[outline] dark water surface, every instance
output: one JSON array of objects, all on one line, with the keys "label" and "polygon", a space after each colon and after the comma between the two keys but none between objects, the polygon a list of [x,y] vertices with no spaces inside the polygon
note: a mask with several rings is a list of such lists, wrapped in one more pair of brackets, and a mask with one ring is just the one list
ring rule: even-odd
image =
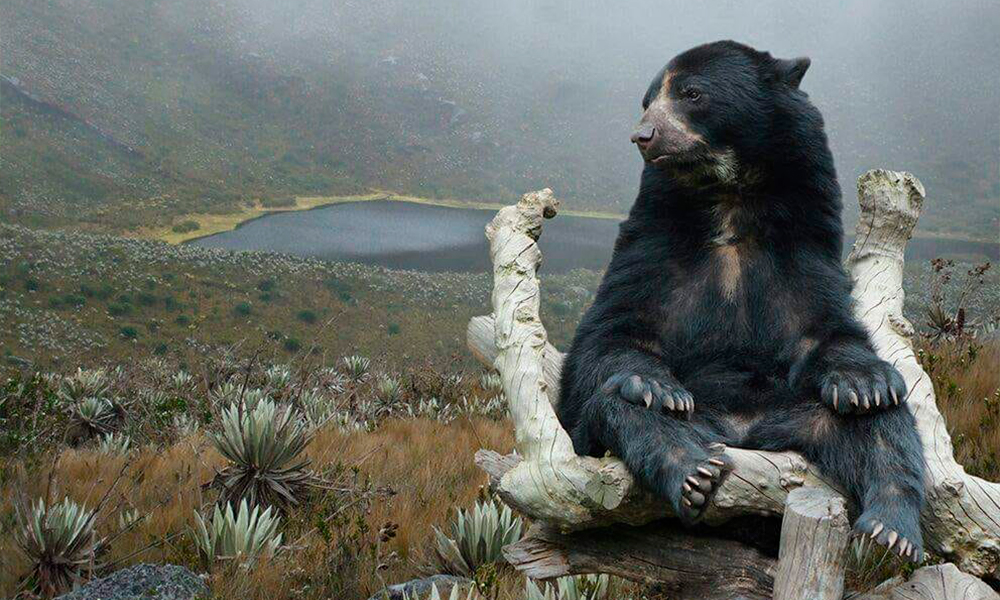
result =
[{"label": "dark water surface", "polygon": [[[367,263],[398,269],[429,271],[477,272],[489,269],[490,264],[484,228],[496,211],[434,206],[395,201],[368,201],[341,204],[305,211],[275,213],[246,223],[234,230],[205,237],[189,242],[198,246],[242,250],[272,251],[307,257]],[[618,229],[618,220],[561,215],[545,222],[540,244],[544,259],[543,270],[550,273],[580,268],[603,269],[608,262]],[[954,255],[996,261],[1000,258],[1000,245],[969,241],[917,238],[910,242],[907,252],[908,260],[925,260],[942,255]],[[848,249],[853,240],[849,238],[844,246]]]}]

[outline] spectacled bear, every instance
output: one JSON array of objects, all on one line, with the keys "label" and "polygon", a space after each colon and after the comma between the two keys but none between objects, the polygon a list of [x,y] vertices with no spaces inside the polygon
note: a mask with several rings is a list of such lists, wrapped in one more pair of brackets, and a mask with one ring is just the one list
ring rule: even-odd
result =
[{"label": "spectacled bear", "polygon": [[783,60],[730,40],[698,46],[675,57],[655,77],[642,99],[643,116],[632,137],[644,160],[639,193],[627,219],[621,225],[611,261],[593,303],[582,319],[564,365],[559,416],[580,455],[602,456],[609,451],[622,459],[641,484],[666,500],[684,522],[696,523],[732,467],[725,446],[799,452],[847,491],[857,510],[854,528],[907,559],[920,562],[923,550],[919,519],[924,497],[922,447],[911,413],[906,409],[907,387],[897,369],[877,356],[866,330],[852,313],[851,282],[842,265],[841,195],[820,112],[798,86],[811,62],[806,58]]}]

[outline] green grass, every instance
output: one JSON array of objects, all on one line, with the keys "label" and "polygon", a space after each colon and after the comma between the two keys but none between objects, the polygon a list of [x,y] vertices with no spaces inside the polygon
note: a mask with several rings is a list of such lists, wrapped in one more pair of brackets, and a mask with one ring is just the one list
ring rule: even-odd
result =
[{"label": "green grass", "polygon": [[[224,252],[145,241],[0,227],[0,319],[6,324],[0,331],[0,354],[54,368],[67,363],[97,365],[157,354],[185,362],[195,359],[205,349],[237,344],[245,354],[287,356],[291,353],[338,354],[361,353],[403,365],[420,360],[445,365],[457,356],[468,362],[464,347],[465,327],[472,316],[489,313],[490,277],[484,274],[433,274],[398,272],[355,264],[326,263],[282,256]],[[580,272],[543,278],[543,315],[554,343],[565,346],[598,280],[597,272]]]}]

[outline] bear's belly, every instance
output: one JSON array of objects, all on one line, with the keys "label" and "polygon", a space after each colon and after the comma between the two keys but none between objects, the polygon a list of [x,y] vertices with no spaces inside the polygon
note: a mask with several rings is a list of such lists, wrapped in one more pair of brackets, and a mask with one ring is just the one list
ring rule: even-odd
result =
[{"label": "bear's belly", "polygon": [[797,299],[797,287],[793,281],[758,263],[770,262],[759,260],[740,266],[740,273],[735,273],[736,266],[717,261],[709,261],[687,277],[679,277],[662,304],[658,317],[660,345],[668,356],[683,356],[694,362],[728,359],[748,366],[763,363],[766,374],[774,374],[776,365],[791,366],[802,344],[807,312]]},{"label": "bear's belly", "polygon": [[[661,334],[659,348],[674,374],[681,380],[702,375],[711,375],[730,382],[733,394],[741,395],[744,383],[759,392],[771,387],[766,381],[775,380],[786,382],[791,368],[801,353],[802,340],[785,335],[780,326],[766,320],[741,322],[737,319],[728,320],[721,315],[707,318],[705,323],[682,321],[670,323]],[[742,403],[748,398],[744,397],[735,401]]]},{"label": "bear's belly", "polygon": [[747,438],[751,428],[759,422],[762,417],[761,413],[754,414],[740,413],[723,413],[719,418],[723,425],[728,444],[736,446],[740,446]]}]

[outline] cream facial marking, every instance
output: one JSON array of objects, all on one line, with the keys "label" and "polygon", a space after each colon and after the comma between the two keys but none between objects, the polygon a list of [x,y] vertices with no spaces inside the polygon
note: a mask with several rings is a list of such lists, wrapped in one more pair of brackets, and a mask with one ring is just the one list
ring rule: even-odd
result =
[{"label": "cream facial marking", "polygon": [[667,97],[669,96],[670,81],[672,77],[671,71],[665,71],[662,79],[660,91],[660,95]]},{"label": "cream facial marking", "polygon": [[660,129],[662,135],[669,135],[669,139],[677,140],[671,146],[687,147],[702,140],[701,136],[690,129],[688,125],[677,114],[673,101],[669,95],[672,74],[668,71],[664,74],[662,83],[659,92],[647,109],[647,114],[655,126]]}]

